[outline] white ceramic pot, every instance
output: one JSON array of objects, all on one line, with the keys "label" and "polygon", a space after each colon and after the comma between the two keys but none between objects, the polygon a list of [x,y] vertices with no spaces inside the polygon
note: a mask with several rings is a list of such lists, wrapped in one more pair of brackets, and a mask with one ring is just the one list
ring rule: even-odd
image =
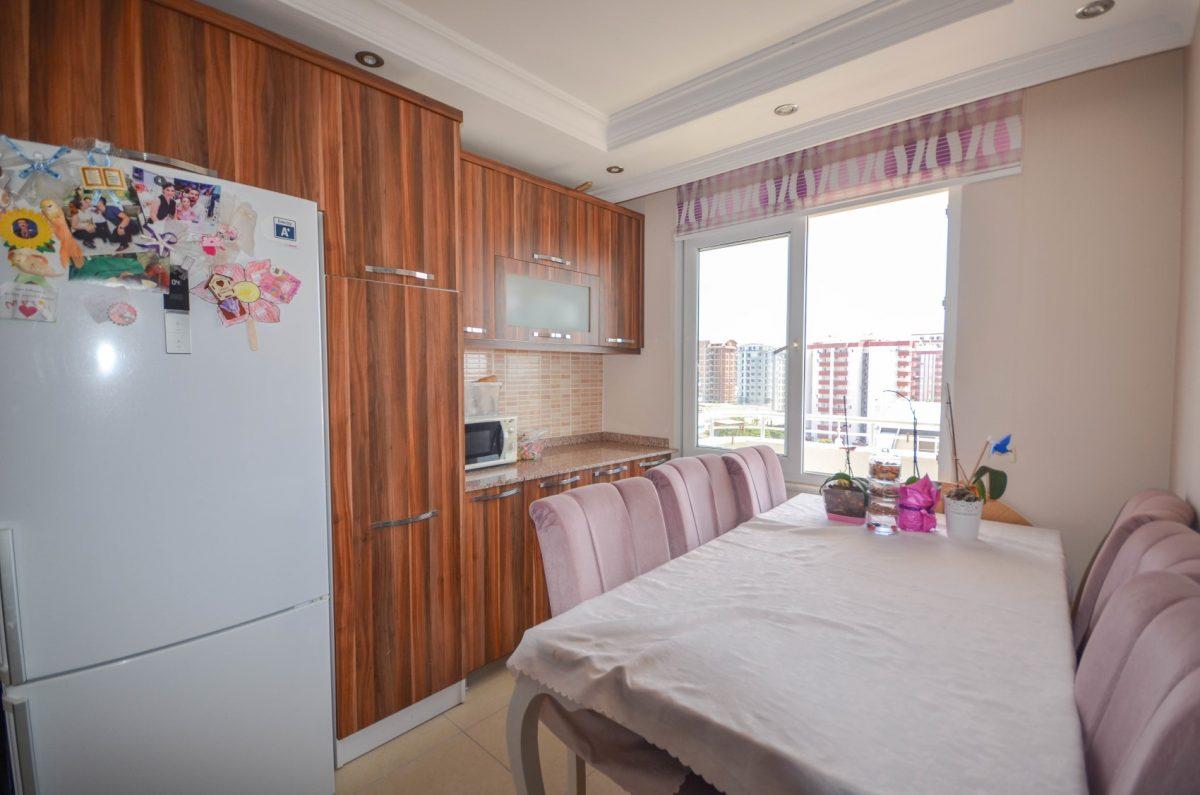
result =
[{"label": "white ceramic pot", "polygon": [[945,498],[944,503],[946,522],[947,536],[952,539],[965,540],[973,540],[978,538],[982,510],[984,504],[982,500],[967,501]]}]

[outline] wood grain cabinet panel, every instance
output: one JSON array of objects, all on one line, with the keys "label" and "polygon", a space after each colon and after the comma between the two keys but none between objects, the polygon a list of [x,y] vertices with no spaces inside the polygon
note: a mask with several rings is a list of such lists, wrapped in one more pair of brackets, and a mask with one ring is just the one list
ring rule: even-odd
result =
[{"label": "wood grain cabinet panel", "polygon": [[529,514],[529,506],[538,499],[585,485],[591,482],[590,470],[580,470],[537,480],[527,481],[523,484],[524,492],[523,510],[525,538],[524,588],[529,600],[529,627],[550,619],[550,612],[543,564],[537,540],[536,528]]},{"label": "wood grain cabinet panel", "polygon": [[384,92],[348,79],[341,81],[341,146],[337,163],[328,166],[340,175],[339,195],[329,199],[338,204],[344,238],[344,258],[333,265],[340,275],[457,290],[458,123]]},{"label": "wood grain cabinet panel", "polygon": [[459,321],[457,293],[327,276],[330,443],[334,558],[334,601],[338,737],[344,737],[458,681],[462,673],[461,512],[462,444],[457,327]]},{"label": "wood grain cabinet panel", "polygon": [[496,339],[494,279],[496,256],[512,257],[513,176],[463,158],[461,165],[460,227],[461,231],[463,318],[464,336],[468,339]]},{"label": "wood grain cabinet panel", "polygon": [[514,206],[515,229],[514,233],[515,255],[517,259],[568,268],[576,269],[577,251],[577,234],[571,220],[574,199],[566,194],[523,179],[515,179]]},{"label": "wood grain cabinet panel", "polygon": [[518,483],[467,493],[464,511],[464,670],[468,672],[502,657],[515,649],[530,621],[531,598],[525,590],[526,542],[523,487]]},{"label": "wood grain cabinet panel", "polygon": [[[600,281],[595,277],[578,271],[526,261],[497,257],[495,261],[494,287],[495,320],[498,339],[543,343],[550,345],[596,345],[600,324],[600,306],[601,296]],[[570,292],[566,297],[540,297],[532,300],[557,302],[559,310],[546,314],[565,319],[563,323],[526,323],[509,310],[509,276],[533,280]],[[568,304],[574,307],[570,312],[562,307]]]},{"label": "wood grain cabinet panel", "polygon": [[634,349],[643,348],[643,223],[642,218],[621,214],[616,216],[616,229],[612,257],[604,261],[604,268],[601,273],[601,309],[599,343],[606,346]]}]

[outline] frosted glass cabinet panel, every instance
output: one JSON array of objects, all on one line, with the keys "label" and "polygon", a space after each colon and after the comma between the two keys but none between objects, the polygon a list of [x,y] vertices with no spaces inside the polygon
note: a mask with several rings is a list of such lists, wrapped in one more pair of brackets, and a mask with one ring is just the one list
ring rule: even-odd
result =
[{"label": "frosted glass cabinet panel", "polygon": [[506,277],[506,315],[508,323],[512,325],[568,331],[588,331],[590,327],[590,288],[582,285],[569,284],[509,273]]},{"label": "frosted glass cabinet panel", "polygon": [[497,257],[495,292],[497,325],[502,339],[561,344],[597,344],[599,308],[599,286],[597,277],[585,273],[544,265]]}]

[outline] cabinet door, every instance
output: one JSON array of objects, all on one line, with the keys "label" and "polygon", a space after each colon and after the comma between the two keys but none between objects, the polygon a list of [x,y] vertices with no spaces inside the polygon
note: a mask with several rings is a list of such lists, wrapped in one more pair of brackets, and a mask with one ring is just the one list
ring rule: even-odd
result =
[{"label": "cabinet door", "polygon": [[494,285],[497,338],[543,343],[550,345],[575,344],[596,344],[600,321],[600,283],[596,277],[576,271],[506,258],[496,258]]},{"label": "cabinet door", "polygon": [[462,160],[461,216],[463,268],[462,298],[464,335],[466,339],[494,339],[498,336],[494,321],[495,298],[494,287],[495,261],[497,256],[510,257],[512,252],[513,177],[467,160]]},{"label": "cabinet door", "polygon": [[587,273],[599,276],[608,272],[616,255],[617,229],[618,214],[601,206],[575,199],[575,211],[572,216],[572,223],[577,232],[577,269]]},{"label": "cabinet door", "polygon": [[515,218],[515,257],[522,260],[555,265],[566,268],[574,268],[576,256],[576,236],[571,222],[572,204],[575,200],[566,194],[522,179],[516,179],[514,192]]},{"label": "cabinet door", "polygon": [[663,453],[663,454],[640,459],[631,465],[631,476],[643,476],[650,470],[668,461],[673,457],[671,453]]},{"label": "cabinet door", "polygon": [[470,671],[506,655],[515,648],[529,622],[530,598],[525,589],[525,529],[523,491],[520,483],[468,493],[464,510],[464,621],[465,629],[464,670]]},{"label": "cabinet door", "polygon": [[590,479],[592,483],[610,483],[625,479],[632,476],[634,467],[631,462],[625,462],[596,467],[590,470]]},{"label": "cabinet door", "polygon": [[458,204],[455,181],[458,167],[458,125],[451,120],[366,85],[345,78],[341,82],[341,146],[337,162],[327,165],[341,175],[340,195],[333,199],[340,204],[344,255],[339,261],[327,263],[328,271],[339,275],[457,290],[456,260]]},{"label": "cabinet door", "polygon": [[538,499],[563,492],[590,483],[590,470],[581,470],[539,480],[527,481],[524,485],[524,497],[523,510],[525,537],[525,587],[529,602],[528,626],[536,625],[550,618],[550,612],[543,564],[537,540],[536,528],[529,514],[529,506]]},{"label": "cabinet door", "polygon": [[333,527],[337,732],[342,738],[458,681],[462,672],[462,636],[460,510],[462,482],[462,440],[457,295],[451,292],[327,276],[327,305],[331,481]]},{"label": "cabinet door", "polygon": [[602,299],[600,344],[612,347],[639,349],[645,344],[642,338],[643,318],[643,225],[641,217],[616,214],[616,235],[612,258],[605,263],[607,267],[601,274]]}]

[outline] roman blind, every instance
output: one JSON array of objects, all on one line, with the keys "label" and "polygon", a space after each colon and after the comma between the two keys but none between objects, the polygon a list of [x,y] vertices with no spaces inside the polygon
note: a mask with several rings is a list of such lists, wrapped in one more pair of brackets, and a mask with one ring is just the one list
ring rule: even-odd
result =
[{"label": "roman blind", "polygon": [[677,235],[683,235],[919,185],[986,173],[1020,164],[1022,140],[1022,93],[1018,91],[954,107],[739,168],[677,187]]}]

